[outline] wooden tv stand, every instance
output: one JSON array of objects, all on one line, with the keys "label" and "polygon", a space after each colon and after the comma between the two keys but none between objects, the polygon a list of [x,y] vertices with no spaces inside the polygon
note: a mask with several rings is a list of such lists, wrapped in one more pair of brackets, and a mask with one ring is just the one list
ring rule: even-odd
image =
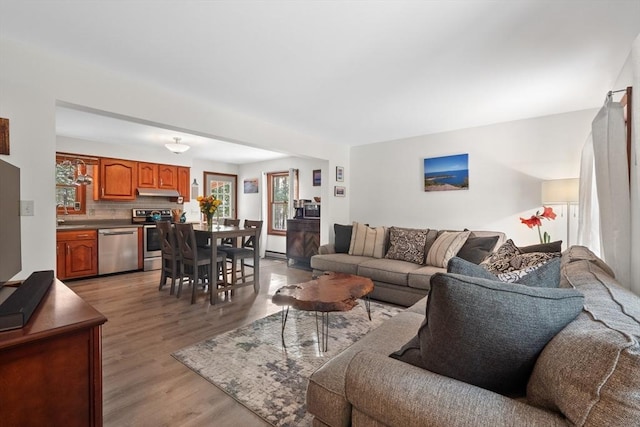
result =
[{"label": "wooden tv stand", "polygon": [[60,281],[56,279],[28,322],[23,328],[0,332],[0,424],[7,426],[32,426],[49,425],[80,426],[102,426],[102,381],[101,326],[107,319]]}]

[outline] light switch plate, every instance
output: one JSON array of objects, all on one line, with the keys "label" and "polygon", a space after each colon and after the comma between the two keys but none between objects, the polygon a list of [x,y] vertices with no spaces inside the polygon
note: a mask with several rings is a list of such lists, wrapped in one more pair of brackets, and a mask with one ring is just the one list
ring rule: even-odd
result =
[{"label": "light switch plate", "polygon": [[20,215],[23,216],[34,216],[34,201],[32,200],[21,200],[20,203]]}]

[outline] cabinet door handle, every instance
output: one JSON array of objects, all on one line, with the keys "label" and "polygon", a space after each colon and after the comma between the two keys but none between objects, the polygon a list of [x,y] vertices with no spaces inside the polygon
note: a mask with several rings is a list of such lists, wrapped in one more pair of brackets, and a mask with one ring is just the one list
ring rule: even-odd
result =
[{"label": "cabinet door handle", "polygon": [[67,254],[70,255],[70,247],[71,246],[67,245]]},{"label": "cabinet door handle", "polygon": [[105,191],[104,187],[101,188],[102,197],[104,197]]},{"label": "cabinet door handle", "polygon": [[77,237],[75,238],[85,238],[90,236],[87,234],[80,234],[75,236]]}]

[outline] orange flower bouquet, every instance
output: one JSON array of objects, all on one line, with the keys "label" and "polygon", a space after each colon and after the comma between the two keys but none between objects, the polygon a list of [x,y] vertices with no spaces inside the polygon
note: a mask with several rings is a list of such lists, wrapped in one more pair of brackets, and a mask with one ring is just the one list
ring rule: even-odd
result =
[{"label": "orange flower bouquet", "polygon": [[201,212],[206,216],[207,220],[207,225],[211,228],[213,217],[213,215],[217,212],[218,208],[222,203],[222,201],[218,199],[213,195],[203,197],[205,196],[198,196],[197,199]]},{"label": "orange flower bouquet", "polygon": [[540,243],[547,243],[551,242],[551,238],[549,234],[545,231],[542,235],[541,229],[542,223],[542,219],[553,220],[556,218],[556,215],[551,207],[547,207],[543,206],[543,212],[538,211],[528,219],[520,218],[521,222],[526,225],[530,228],[537,227],[540,241]]}]

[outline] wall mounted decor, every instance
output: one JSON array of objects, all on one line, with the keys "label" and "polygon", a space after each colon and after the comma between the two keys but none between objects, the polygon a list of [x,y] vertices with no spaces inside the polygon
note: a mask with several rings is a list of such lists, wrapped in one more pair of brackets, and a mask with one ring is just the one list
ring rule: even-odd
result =
[{"label": "wall mounted decor", "polygon": [[244,182],[244,193],[247,194],[258,193],[258,178],[253,178],[251,179],[245,179]]},{"label": "wall mounted decor", "polygon": [[343,182],[344,180],[344,167],[340,166],[337,166],[336,169],[336,181],[339,182]]},{"label": "wall mounted decor", "polygon": [[424,192],[437,191],[462,190],[468,190],[469,186],[468,154],[453,155],[441,157],[429,158],[424,158]]},{"label": "wall mounted decor", "polygon": [[337,197],[345,197],[346,193],[346,191],[345,187],[341,186],[335,186],[334,189],[334,196]]},{"label": "wall mounted decor", "polygon": [[0,118],[0,154],[8,155],[10,154],[9,133],[9,119],[4,118]]},{"label": "wall mounted decor", "polygon": [[319,169],[315,170],[313,170],[313,186],[321,186],[321,170]]}]

